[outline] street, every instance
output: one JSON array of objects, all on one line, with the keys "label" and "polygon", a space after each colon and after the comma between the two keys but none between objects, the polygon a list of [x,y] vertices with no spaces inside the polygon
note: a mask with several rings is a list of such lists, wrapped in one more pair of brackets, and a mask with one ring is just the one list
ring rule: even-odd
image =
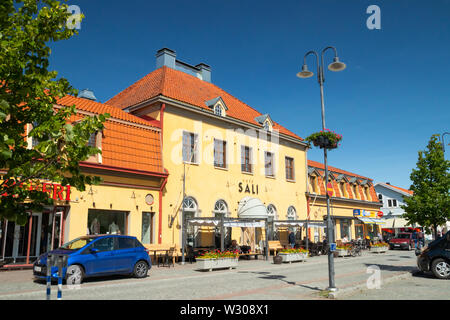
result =
[{"label": "street", "polygon": [[[272,260],[240,260],[237,268],[232,270],[221,270],[206,272],[195,270],[195,263],[182,265],[177,264],[171,268],[154,266],[146,279],[137,279],[121,276],[86,279],[78,289],[70,289],[63,285],[63,300],[90,300],[94,299],[115,300],[127,300],[131,299],[148,300],[306,300],[328,299],[325,289],[328,285],[328,264],[326,256],[310,257],[306,262],[278,265],[273,264]],[[409,276],[417,272],[416,257],[413,251],[389,251],[383,254],[378,254],[367,251],[360,257],[335,258],[335,276],[336,284],[342,294],[337,299],[349,300],[358,299],[431,299],[449,299],[449,295],[444,296],[442,292],[448,291],[448,281],[435,279],[430,276]],[[31,270],[0,272],[0,300],[46,300],[46,287],[44,282],[33,282]],[[57,286],[53,284],[52,289],[52,299],[56,299]],[[374,281],[377,275],[381,276],[379,282]],[[378,285],[380,289],[367,289]]]}]

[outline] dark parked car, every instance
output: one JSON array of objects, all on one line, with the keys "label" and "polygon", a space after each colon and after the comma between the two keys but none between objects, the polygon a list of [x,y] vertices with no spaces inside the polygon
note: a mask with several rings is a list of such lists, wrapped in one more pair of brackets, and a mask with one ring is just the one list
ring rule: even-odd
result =
[{"label": "dark parked car", "polygon": [[430,243],[424,251],[419,254],[417,260],[417,264],[420,270],[424,272],[431,271],[437,278],[444,279],[450,279],[450,230],[446,235]]},{"label": "dark parked car", "polygon": [[[147,250],[135,237],[118,235],[97,235],[95,236],[84,236],[73,240],[63,245],[57,249],[41,255],[36,261],[33,266],[33,274],[36,279],[45,279],[47,271],[47,260],[48,254],[61,255],[67,255],[67,267],[63,267],[63,279],[66,279],[68,283],[77,284],[81,283],[85,277],[100,276],[118,274],[128,274],[140,278],[147,276],[147,272],[151,267],[151,262]],[[57,278],[57,267],[52,267],[51,274],[53,278]]]},{"label": "dark parked car", "polygon": [[415,247],[415,243],[413,238],[412,233],[399,233],[397,236],[389,240],[389,246],[391,250],[396,249],[404,249],[411,250]]}]

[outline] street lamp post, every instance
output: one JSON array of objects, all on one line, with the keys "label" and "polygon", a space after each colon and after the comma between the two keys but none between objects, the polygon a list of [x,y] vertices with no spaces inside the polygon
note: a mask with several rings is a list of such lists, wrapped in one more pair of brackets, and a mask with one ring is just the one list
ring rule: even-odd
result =
[{"label": "street lamp post", "polygon": [[450,133],[448,132],[446,132],[442,134],[441,137],[442,143],[442,147],[445,154],[445,143],[444,139],[445,135],[450,135]]},{"label": "street lamp post", "polygon": [[[328,70],[336,72],[344,70],[347,66],[338,60],[337,51],[333,46],[328,46],[322,50],[320,62],[318,53],[315,51],[310,51],[305,54],[304,58],[304,62],[302,67],[302,71],[297,73],[298,78],[307,78],[311,77],[315,74],[308,70],[306,63],[307,56],[312,54],[316,56],[317,64],[317,75],[320,88],[322,123],[322,129],[326,130],[325,119],[324,96],[323,92],[324,76],[324,54],[328,49],[332,49],[334,52],[334,58],[332,63],[328,66]],[[330,249],[328,252],[329,285],[328,291],[336,291],[337,289],[335,285],[334,258],[334,254]],[[327,239],[329,247],[333,241],[334,243],[334,228],[330,216],[330,197],[327,191],[326,197],[327,207]],[[326,184],[328,184],[327,148],[324,146],[324,155],[325,177]]]}]

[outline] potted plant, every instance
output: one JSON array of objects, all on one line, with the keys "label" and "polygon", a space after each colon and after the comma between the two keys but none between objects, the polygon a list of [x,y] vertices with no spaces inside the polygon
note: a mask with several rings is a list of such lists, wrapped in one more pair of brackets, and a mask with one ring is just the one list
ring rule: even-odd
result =
[{"label": "potted plant", "polygon": [[328,129],[324,129],[326,130],[321,130],[320,132],[314,133],[308,136],[305,140],[306,141],[315,145],[313,146],[319,146],[320,148],[333,149],[337,148],[339,143],[342,139],[342,135],[335,133],[335,132]]},{"label": "potted plant", "polygon": [[390,245],[384,242],[380,242],[380,243],[373,244],[370,251],[372,252],[379,253],[383,253],[387,251]]},{"label": "potted plant", "polygon": [[346,244],[344,245],[338,246],[336,247],[335,256],[340,257],[348,256],[350,254],[349,252],[351,248],[351,246],[350,244]]},{"label": "potted plant", "polygon": [[304,261],[307,259],[308,255],[308,250],[300,248],[301,249],[284,249],[280,251],[279,256],[281,257],[282,261],[283,262],[287,262],[291,263],[297,261]]},{"label": "potted plant", "polygon": [[204,253],[196,258],[197,264],[199,270],[206,270],[211,271],[214,269],[228,268],[231,269],[237,267],[239,255],[238,251],[226,251],[222,252],[219,250],[215,250]]}]

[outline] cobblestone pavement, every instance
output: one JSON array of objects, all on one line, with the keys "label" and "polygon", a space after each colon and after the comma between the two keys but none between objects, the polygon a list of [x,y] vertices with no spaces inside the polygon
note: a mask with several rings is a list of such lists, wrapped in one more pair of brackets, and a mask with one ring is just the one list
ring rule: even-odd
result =
[{"label": "cobblestone pavement", "polygon": [[[240,260],[237,268],[232,270],[219,270],[207,272],[195,270],[196,263],[183,265],[177,264],[172,268],[154,266],[146,279],[137,279],[121,276],[86,279],[79,289],[69,290],[65,284],[63,290],[63,299],[87,300],[92,299],[124,300],[129,299],[160,300],[228,300],[294,300],[327,299],[324,291],[328,286],[328,262],[326,256],[308,258],[308,261],[279,265],[273,264],[272,260]],[[383,281],[417,271],[416,258],[413,251],[389,251],[383,254],[364,252],[361,257],[335,258],[335,278],[337,288],[344,290],[366,284],[371,274],[368,269],[378,268]],[[33,282],[31,270],[0,272],[0,300],[41,300],[45,299],[45,283]],[[404,299],[409,299],[417,293],[405,291]],[[52,286],[52,299],[56,298],[57,285]],[[433,279],[422,278],[426,287],[426,280],[434,281]],[[367,299],[371,299],[369,295],[374,293],[368,293]]]}]

